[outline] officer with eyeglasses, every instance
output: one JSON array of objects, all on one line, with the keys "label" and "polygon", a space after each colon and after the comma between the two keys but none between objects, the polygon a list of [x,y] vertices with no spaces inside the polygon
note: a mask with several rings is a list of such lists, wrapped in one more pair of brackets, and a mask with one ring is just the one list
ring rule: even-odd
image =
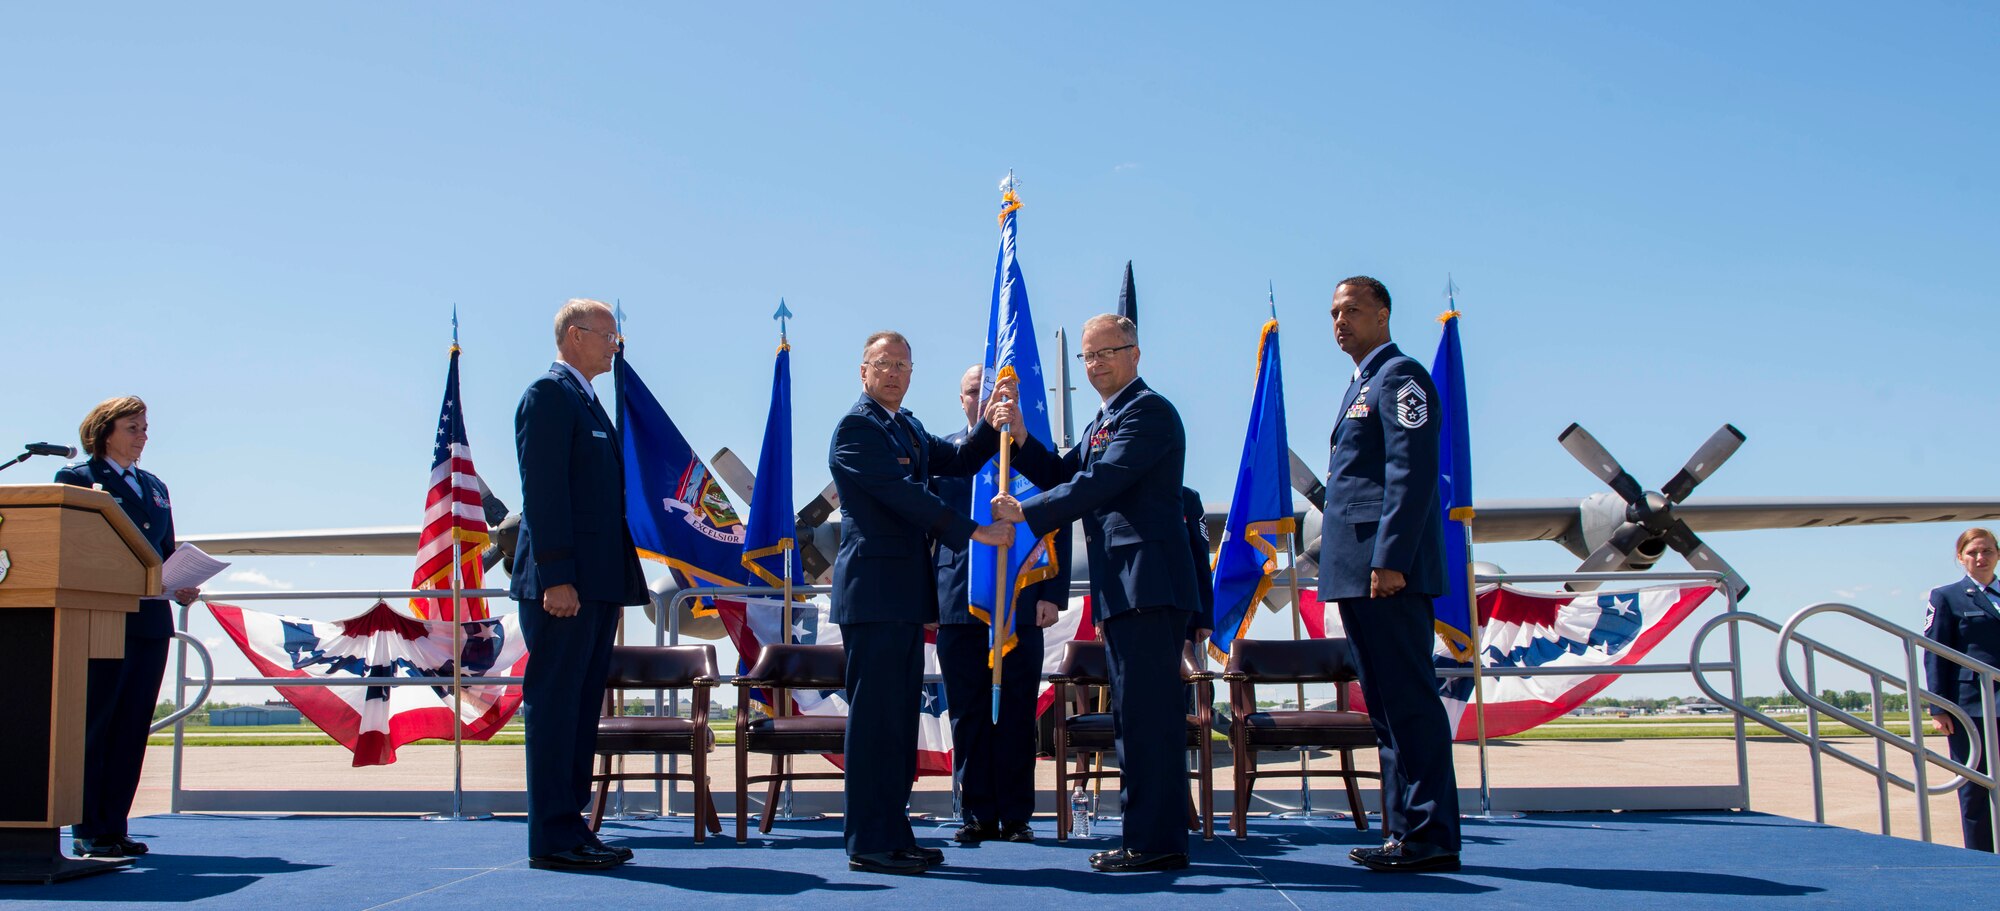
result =
[{"label": "officer with eyeglasses", "polygon": [[1183,508],[1184,428],[1175,408],[1138,377],[1139,350],[1134,323],[1126,317],[1104,313],[1085,322],[1082,335],[1086,375],[1103,400],[1099,415],[1086,427],[1083,444],[1059,457],[1022,432],[1011,387],[997,394],[988,418],[994,428],[1012,422],[1021,448],[1014,464],[1044,492],[1022,503],[1005,494],[992,501],[995,518],[1027,522],[1030,533],[1040,537],[1080,519],[1084,524],[1095,616],[1107,645],[1124,822],[1122,847],[1091,855],[1091,867],[1102,872],[1139,872],[1183,869],[1187,866],[1185,700],[1180,667],[1190,628],[1202,603]]},{"label": "officer with eyeglasses", "polygon": [[940,621],[933,549],[939,543],[963,549],[968,539],[995,546],[1011,544],[1012,524],[977,525],[960,505],[947,504],[926,485],[932,477],[971,476],[998,450],[999,433],[983,425],[958,443],[932,436],[902,404],[913,372],[909,342],[899,333],[883,331],[867,338],[859,371],[864,393],[837,425],[830,445],[829,466],[840,498],[842,517],[840,545],[834,568],[831,619],[841,626],[849,708],[844,748],[846,760],[844,838],[853,871],[915,875],[943,862],[942,850],[917,845],[906,811],[916,771],[925,630]]}]

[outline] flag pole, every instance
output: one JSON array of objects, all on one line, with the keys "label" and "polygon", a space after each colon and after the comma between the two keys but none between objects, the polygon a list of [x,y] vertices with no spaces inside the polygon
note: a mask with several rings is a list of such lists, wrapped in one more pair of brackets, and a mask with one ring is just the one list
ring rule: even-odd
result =
[{"label": "flag pole", "polygon": [[1495,819],[1492,808],[1489,768],[1489,751],[1486,722],[1486,702],[1483,683],[1483,648],[1476,587],[1476,574],[1471,556],[1472,538],[1472,517],[1468,508],[1468,514],[1462,523],[1465,528],[1468,558],[1465,571],[1471,644],[1471,662],[1473,677],[1475,722],[1480,783],[1481,811],[1479,819]]},{"label": "flag pole", "polygon": [[[429,821],[468,821],[490,819],[490,814],[467,815],[463,811],[463,688],[462,684],[463,636],[463,540],[459,536],[457,527],[451,529],[453,537],[451,579],[451,613],[453,650],[452,671],[453,715],[453,774],[452,807],[448,814],[430,814],[423,818]],[[454,304],[452,320],[453,334],[451,357],[455,360],[459,353],[457,312]],[[458,486],[457,472],[451,470],[449,486],[450,501],[455,503]],[[456,400],[458,391],[455,384],[451,394]]]},{"label": "flag pole", "polygon": [[[995,598],[990,629],[991,701],[991,721],[997,725],[1000,713],[1005,632],[1002,627],[1004,621],[1007,631],[1012,629],[1013,611],[1008,609],[1008,587],[1007,571],[1010,554],[1009,547],[995,547]],[[1011,422],[1001,427],[998,457],[998,482],[995,489],[1005,494],[1012,491],[1010,474]]]}]

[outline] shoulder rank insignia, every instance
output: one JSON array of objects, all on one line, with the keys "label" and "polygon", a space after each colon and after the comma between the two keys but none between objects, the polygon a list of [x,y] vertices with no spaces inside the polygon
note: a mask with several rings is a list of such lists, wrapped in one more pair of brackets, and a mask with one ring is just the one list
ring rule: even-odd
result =
[{"label": "shoulder rank insignia", "polygon": [[1428,408],[1427,397],[1420,384],[1410,379],[1395,392],[1395,411],[1398,422],[1407,429],[1415,429],[1423,426],[1428,418]]}]

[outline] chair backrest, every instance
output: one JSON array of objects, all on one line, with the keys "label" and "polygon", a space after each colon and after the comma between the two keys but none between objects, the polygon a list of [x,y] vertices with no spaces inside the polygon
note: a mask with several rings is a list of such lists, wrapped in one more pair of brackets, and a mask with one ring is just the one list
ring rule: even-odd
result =
[{"label": "chair backrest", "polygon": [[839,645],[807,645],[765,644],[754,667],[744,676],[749,679],[768,682],[772,686],[790,689],[841,689],[846,686],[844,648]]},{"label": "chair backrest", "polygon": [[[1065,677],[1077,684],[1095,686],[1109,685],[1108,649],[1102,640],[1073,640],[1065,644],[1063,656],[1053,676]],[[1184,678],[1191,678],[1207,670],[1195,662],[1195,654],[1190,650],[1184,650],[1182,657],[1182,674]]]},{"label": "chair backrest", "polygon": [[1237,639],[1232,645],[1226,673],[1244,675],[1251,683],[1347,683],[1357,679],[1358,674],[1350,645],[1344,638],[1284,640]]},{"label": "chair backrest", "polygon": [[675,689],[692,687],[695,678],[706,677],[712,680],[718,677],[716,650],[713,645],[702,644],[673,646],[615,646],[612,653],[607,688],[616,689],[635,689],[646,688]]}]

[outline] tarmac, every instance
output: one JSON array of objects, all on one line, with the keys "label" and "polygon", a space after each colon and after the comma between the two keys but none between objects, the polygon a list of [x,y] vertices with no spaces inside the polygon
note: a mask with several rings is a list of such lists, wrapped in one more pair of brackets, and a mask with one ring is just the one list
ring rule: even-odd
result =
[{"label": "tarmac", "polygon": [[[1734,741],[1728,738],[1494,741],[1489,744],[1488,777],[1493,787],[1640,787],[1674,785],[1727,785],[1737,780]],[[192,746],[185,749],[184,787],[208,789],[449,790],[452,780],[451,746],[428,744],[401,747],[396,764],[354,769],[349,752],[337,746]],[[1889,831],[1883,833],[1880,796],[1875,778],[1830,758],[1823,761],[1826,824],[1915,840],[1919,829],[1916,800],[1905,791],[1889,789]],[[1748,747],[1751,810],[1803,820],[1815,819],[1807,749],[1783,739],[1751,737]],[[523,788],[524,754],[520,746],[467,745],[464,750],[464,787],[469,791]],[[133,817],[169,812],[171,747],[150,747]],[[1931,799],[1934,844],[1961,846],[1956,796],[1948,793]],[[1478,787],[1479,753],[1474,744],[1460,744],[1454,749],[1460,787]],[[711,754],[711,779],[718,792],[734,788],[734,758],[728,745]],[[1233,778],[1226,751],[1216,753],[1215,786],[1218,794],[1227,794]],[[1261,783],[1258,794],[1289,803],[1297,792],[1290,781]],[[1314,792],[1317,809],[1344,809],[1344,801],[1321,796],[1338,781],[1321,778]],[[918,790],[949,791],[949,778],[929,776],[918,781]],[[1046,759],[1038,764],[1038,785],[1053,790],[1054,766]],[[1872,741],[1839,740],[1851,753],[1873,757]],[[839,781],[799,783],[799,789],[838,789]],[[1361,768],[1375,768],[1372,750],[1357,755]],[[1890,767],[1908,777],[1908,760]],[[764,757],[755,757],[751,768],[762,772]],[[806,758],[803,766],[826,763],[824,759]],[[1461,808],[1477,813],[1477,802]],[[1316,757],[1315,769],[1330,762]]]}]

